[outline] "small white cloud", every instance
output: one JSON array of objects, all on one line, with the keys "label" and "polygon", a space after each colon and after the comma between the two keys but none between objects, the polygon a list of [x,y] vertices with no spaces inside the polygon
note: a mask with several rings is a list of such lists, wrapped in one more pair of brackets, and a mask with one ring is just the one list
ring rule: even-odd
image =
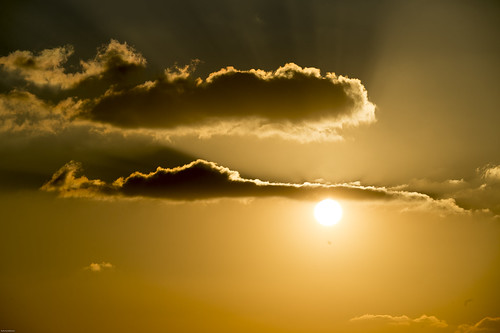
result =
[{"label": "small white cloud", "polygon": [[89,270],[93,272],[99,272],[104,270],[108,270],[114,268],[114,267],[115,266],[108,262],[103,262],[99,263],[92,263],[88,266],[85,267],[86,270]]}]

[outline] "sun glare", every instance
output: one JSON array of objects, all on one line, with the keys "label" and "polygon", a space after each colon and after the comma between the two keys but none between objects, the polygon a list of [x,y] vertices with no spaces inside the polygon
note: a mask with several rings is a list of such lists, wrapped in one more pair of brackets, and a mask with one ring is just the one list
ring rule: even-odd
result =
[{"label": "sun glare", "polygon": [[334,200],[330,199],[326,199],[316,204],[314,211],[314,215],[317,221],[321,224],[326,226],[330,226],[335,224],[339,222],[342,217],[342,208],[338,202]]}]

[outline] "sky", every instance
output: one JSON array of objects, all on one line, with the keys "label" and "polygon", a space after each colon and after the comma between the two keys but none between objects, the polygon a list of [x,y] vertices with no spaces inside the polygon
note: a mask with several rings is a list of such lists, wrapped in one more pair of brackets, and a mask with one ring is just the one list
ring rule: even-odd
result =
[{"label": "sky", "polygon": [[[140,1],[6,0],[0,12],[0,292],[0,330],[20,332],[346,332],[427,332],[460,333],[500,331],[500,140],[498,103],[500,68],[500,4],[496,0],[379,1],[357,0]],[[314,206],[326,197],[338,201],[343,211],[342,219],[332,227],[319,224],[314,217]]]}]

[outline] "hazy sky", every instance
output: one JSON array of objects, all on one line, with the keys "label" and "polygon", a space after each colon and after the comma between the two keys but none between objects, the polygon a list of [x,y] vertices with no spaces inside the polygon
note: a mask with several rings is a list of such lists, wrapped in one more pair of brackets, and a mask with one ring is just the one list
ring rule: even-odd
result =
[{"label": "hazy sky", "polygon": [[[5,1],[0,12],[0,258],[0,329],[21,332],[428,332],[500,332],[500,142],[498,97],[500,90],[500,4],[496,1],[360,1],[293,0],[207,1],[26,1]],[[318,224],[312,215],[316,203],[325,198],[337,199],[343,208],[343,220],[331,227]]]}]

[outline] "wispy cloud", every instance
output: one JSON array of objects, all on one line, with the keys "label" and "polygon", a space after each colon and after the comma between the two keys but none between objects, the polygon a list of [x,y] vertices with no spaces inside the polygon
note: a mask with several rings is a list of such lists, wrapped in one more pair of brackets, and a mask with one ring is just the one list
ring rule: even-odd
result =
[{"label": "wispy cloud", "polygon": [[415,179],[402,186],[398,186],[397,189],[428,193],[434,197],[439,199],[452,198],[461,206],[467,209],[486,212],[500,217],[500,165],[488,164],[482,167],[477,168],[475,174],[466,179],[452,179],[441,181],[434,181],[426,179]]},{"label": "wispy cloud", "polygon": [[32,93],[25,91],[14,90],[6,94],[0,94],[0,132],[8,132],[6,133],[20,132],[34,136],[41,134],[52,133],[56,133],[67,127],[78,112],[82,103],[69,97],[57,103],[41,100]]},{"label": "wispy cloud", "polygon": [[69,89],[74,87],[90,77],[101,77],[107,73],[111,73],[115,71],[126,71],[136,67],[144,67],[146,63],[145,59],[131,47],[124,43],[120,43],[115,40],[111,40],[110,43],[100,48],[95,58],[87,61],[80,61],[81,72],[68,73],[64,66],[69,58],[74,52],[73,47],[69,45],[51,49],[46,49],[36,54],[30,51],[17,51],[13,52],[7,56],[0,57],[0,68],[12,75],[18,76],[27,82],[39,86],[49,86],[54,88]]},{"label": "wispy cloud", "polygon": [[422,315],[416,318],[412,318],[405,315],[396,316],[384,314],[364,314],[364,315],[350,319],[351,323],[362,324],[371,327],[390,328],[388,327],[396,328],[400,328],[403,332],[410,328],[413,333],[418,328],[419,332],[431,330],[435,330],[439,331],[448,327],[446,320],[441,320],[434,316]]},{"label": "wispy cloud", "polygon": [[464,333],[487,332],[491,333],[496,332],[500,332],[500,317],[485,317],[475,324],[471,325],[465,324],[459,326],[455,333]]}]

